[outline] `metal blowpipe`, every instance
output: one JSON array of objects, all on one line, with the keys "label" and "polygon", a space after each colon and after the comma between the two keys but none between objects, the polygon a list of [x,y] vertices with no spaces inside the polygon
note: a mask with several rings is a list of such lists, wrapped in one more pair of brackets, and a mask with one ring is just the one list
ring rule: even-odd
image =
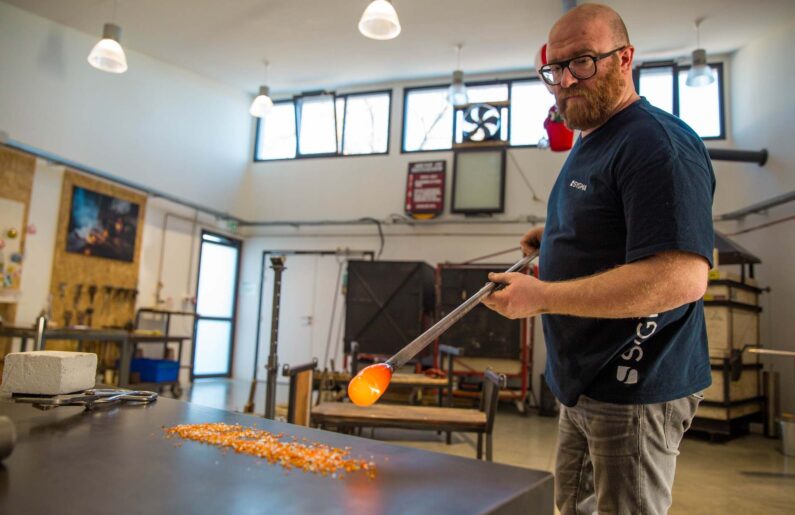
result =
[{"label": "metal blowpipe", "polygon": [[[464,316],[480,302],[482,298],[490,294],[498,285],[493,282],[487,282],[481,289],[423,333],[385,362],[393,371],[398,369],[415,356]],[[509,268],[506,273],[515,272],[522,269],[538,256],[538,251],[522,258]]]}]

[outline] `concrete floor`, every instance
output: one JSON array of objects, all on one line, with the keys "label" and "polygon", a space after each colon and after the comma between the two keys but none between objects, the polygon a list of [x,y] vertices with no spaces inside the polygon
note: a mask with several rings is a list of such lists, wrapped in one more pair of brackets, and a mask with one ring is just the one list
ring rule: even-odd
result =
[{"label": "concrete floor", "polygon": [[[777,450],[779,442],[754,434],[718,444],[691,437],[686,438],[682,443],[673,495],[671,514],[795,514],[795,458],[785,456]],[[494,444],[494,458],[496,462],[543,470],[553,471],[557,431],[557,419],[519,415],[512,406],[507,405],[500,409],[495,425]],[[182,399],[217,408],[240,411],[247,401],[250,383],[233,380],[201,380],[185,390]],[[475,454],[474,436],[456,434],[451,445],[445,445],[443,436],[437,436],[434,432],[380,429],[375,432],[375,438],[393,443],[433,451],[474,458]],[[260,384],[257,391],[255,413],[264,413],[264,385]],[[277,402],[285,402],[287,387],[281,384],[277,390]],[[363,436],[370,436],[370,430],[365,430]]]}]

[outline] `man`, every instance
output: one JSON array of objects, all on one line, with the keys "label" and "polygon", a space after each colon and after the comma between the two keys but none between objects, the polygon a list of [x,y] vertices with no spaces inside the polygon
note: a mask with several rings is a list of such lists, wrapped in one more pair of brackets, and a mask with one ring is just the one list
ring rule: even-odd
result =
[{"label": "man", "polygon": [[540,249],[540,280],[524,274],[491,274],[489,279],[508,285],[488,297],[483,303],[511,319],[542,314],[547,351],[546,381],[562,403],[556,467],[556,503],[562,513],[664,514],[670,506],[678,446],[694,415],[702,392],[711,382],[702,298],[707,285],[714,238],[711,213],[714,176],[706,149],[697,134],[677,118],[655,108],[636,94],[631,76],[634,51],[620,16],[607,6],[586,3],[568,12],[551,28],[547,49],[547,64],[538,71],[550,87],[566,124],[582,132],[564,165],[550,195],[546,227],[530,230],[520,242],[525,253]]}]

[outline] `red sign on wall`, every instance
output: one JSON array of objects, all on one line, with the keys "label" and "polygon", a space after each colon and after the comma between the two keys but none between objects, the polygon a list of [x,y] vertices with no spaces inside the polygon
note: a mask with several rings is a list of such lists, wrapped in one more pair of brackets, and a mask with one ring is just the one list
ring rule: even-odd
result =
[{"label": "red sign on wall", "polygon": [[409,163],[407,183],[405,209],[408,214],[415,218],[434,218],[444,211],[444,203],[446,168],[446,161],[426,161]]}]

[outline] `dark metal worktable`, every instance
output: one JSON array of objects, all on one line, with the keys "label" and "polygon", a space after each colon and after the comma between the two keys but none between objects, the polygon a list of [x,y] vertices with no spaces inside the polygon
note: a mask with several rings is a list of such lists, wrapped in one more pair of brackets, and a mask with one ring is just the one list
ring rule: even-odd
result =
[{"label": "dark metal worktable", "polygon": [[[46,350],[46,340],[70,340],[79,342],[88,341],[98,341],[114,343],[120,346],[119,385],[123,387],[130,386],[130,371],[131,361],[134,355],[134,347],[141,343],[179,343],[179,349],[178,353],[181,358],[183,341],[191,339],[191,336],[183,336],[140,334],[116,329],[92,329],[61,328],[57,329],[47,329],[44,333],[45,342],[44,346]],[[0,326],[0,337],[21,338],[21,351],[27,351],[27,341],[35,342],[36,330],[29,327],[7,326]]]},{"label": "dark metal worktable", "polygon": [[[19,437],[14,451],[0,466],[0,513],[5,515],[52,514],[244,514],[279,513],[369,515],[399,513],[459,514],[480,513],[552,514],[553,482],[549,473],[391,445],[372,440],[286,424],[163,398],[150,406],[123,406],[106,411],[84,412],[78,407],[62,407],[44,412],[23,404],[13,404],[8,397],[0,397],[0,414],[13,418]],[[221,422],[242,424],[341,447],[350,446],[352,457],[373,458],[379,470],[374,481],[359,473],[349,474],[342,480],[284,469],[247,455],[239,455],[195,442],[164,438],[162,427],[185,423]]]}]

